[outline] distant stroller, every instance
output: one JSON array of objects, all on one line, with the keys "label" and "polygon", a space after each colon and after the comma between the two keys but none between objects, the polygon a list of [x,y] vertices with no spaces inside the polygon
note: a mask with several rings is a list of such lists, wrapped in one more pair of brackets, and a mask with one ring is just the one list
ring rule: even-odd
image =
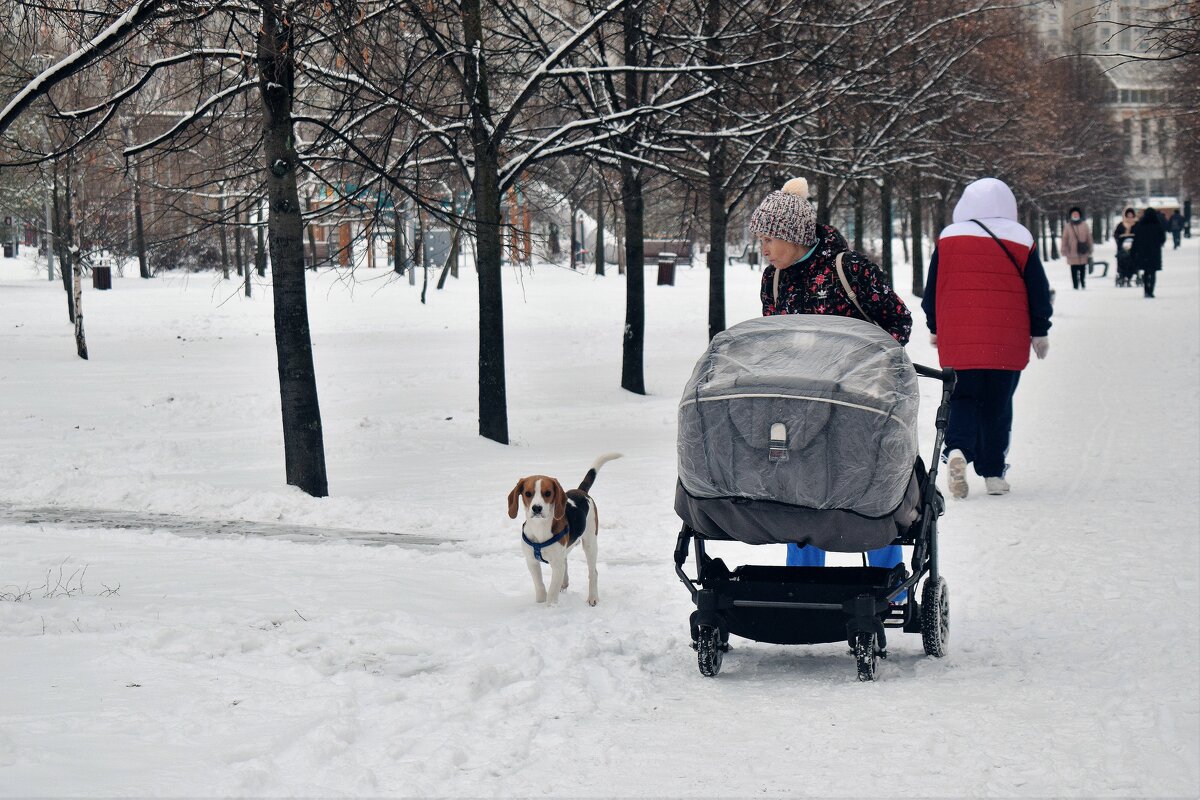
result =
[{"label": "distant stroller", "polygon": [[[938,572],[937,520],[946,507],[935,481],[955,372],[913,365],[903,347],[874,324],[848,318],[812,315],[778,315],[743,322],[714,337],[688,383],[679,407],[679,475],[674,508],[683,521],[674,553],[676,572],[698,605],[689,622],[701,674],[718,674],[731,634],[761,642],[800,644],[846,641],[855,655],[859,680],[874,680],[879,657],[887,657],[886,627],[921,634],[926,654],[939,657],[947,651],[949,628],[947,584]],[[913,546],[910,567],[789,567],[744,565],[731,571],[721,559],[707,556],[705,541],[734,540],[753,545],[795,543],[837,552],[863,552],[894,543]],[[933,466],[928,473],[917,453],[918,375],[942,380],[943,390],[937,414]],[[693,541],[699,576],[693,580],[684,570]]]},{"label": "distant stroller", "polygon": [[1117,255],[1117,266],[1115,283],[1117,287],[1142,286],[1141,272],[1137,268],[1132,253],[1122,248]]}]

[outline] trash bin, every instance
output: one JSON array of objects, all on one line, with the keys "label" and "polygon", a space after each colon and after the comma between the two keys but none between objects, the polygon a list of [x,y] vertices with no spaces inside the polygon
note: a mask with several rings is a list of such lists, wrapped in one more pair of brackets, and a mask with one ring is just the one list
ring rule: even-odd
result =
[{"label": "trash bin", "polygon": [[93,288],[99,290],[111,290],[111,268],[106,266],[98,266],[93,268],[92,272],[93,282]]},{"label": "trash bin", "polygon": [[5,242],[3,245],[3,256],[6,258],[14,258],[14,250],[12,242]]},{"label": "trash bin", "polygon": [[657,257],[658,261],[658,274],[657,285],[674,285],[675,273],[676,254],[669,252],[660,252]]}]

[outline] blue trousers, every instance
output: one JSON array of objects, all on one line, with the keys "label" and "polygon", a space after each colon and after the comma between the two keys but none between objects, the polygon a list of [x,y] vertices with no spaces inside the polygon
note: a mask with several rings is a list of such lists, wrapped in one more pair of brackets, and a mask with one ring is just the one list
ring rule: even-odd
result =
[{"label": "blue trousers", "polygon": [[[806,566],[825,567],[826,551],[811,545],[801,546],[794,544],[788,544],[786,566]],[[891,568],[903,562],[903,551],[901,546],[893,544],[878,549],[867,551],[867,558],[870,566],[875,567]],[[907,591],[897,597],[894,602],[905,602],[907,598]]]},{"label": "blue trousers", "polygon": [[956,449],[961,450],[968,463],[973,463],[976,473],[982,477],[1003,477],[1006,469],[1005,457],[1009,447],[1013,414],[1013,398],[1021,372],[1010,370],[979,369],[957,371],[957,382],[949,403],[949,417],[945,440],[944,454]]}]

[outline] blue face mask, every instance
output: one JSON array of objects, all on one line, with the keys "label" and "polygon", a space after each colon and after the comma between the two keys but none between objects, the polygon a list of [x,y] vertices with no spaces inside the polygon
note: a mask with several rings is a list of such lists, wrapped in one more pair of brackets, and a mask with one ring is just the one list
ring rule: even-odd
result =
[{"label": "blue face mask", "polygon": [[814,245],[795,263],[800,263],[807,260],[814,252],[818,244],[814,243]]}]

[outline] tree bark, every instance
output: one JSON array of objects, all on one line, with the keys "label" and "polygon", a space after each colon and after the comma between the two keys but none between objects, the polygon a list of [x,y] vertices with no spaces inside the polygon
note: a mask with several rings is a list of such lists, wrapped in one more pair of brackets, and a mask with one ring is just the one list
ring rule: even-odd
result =
[{"label": "tree bark", "polygon": [[[56,164],[54,176],[53,203],[53,213],[54,229],[52,241],[57,251],[60,265],[60,273],[67,302],[68,319],[70,323],[74,324],[75,318],[75,310],[73,292],[71,281],[71,254],[68,247],[64,229],[63,202],[60,202],[58,169]],[[69,199],[69,181],[64,178],[64,188],[68,192],[67,196]]]},{"label": "tree bark", "polygon": [[816,182],[817,198],[817,220],[818,224],[830,224],[831,219],[830,198],[830,185],[828,176],[824,175],[819,175]]},{"label": "tree bark", "polygon": [[478,49],[477,57],[463,59],[474,159],[473,185],[476,213],[478,293],[479,299],[479,345],[478,378],[479,432],[481,436],[503,444],[509,443],[506,397],[502,287],[502,245],[501,202],[499,182],[499,153],[493,139],[486,55],[482,50],[483,32],[480,0],[461,0],[465,39]]},{"label": "tree bark", "polygon": [[726,243],[728,222],[727,199],[725,188],[725,162],[724,143],[716,142],[710,155],[708,173],[709,215],[710,245],[707,260],[709,275],[709,302],[708,331],[710,340],[725,329],[726,315],[725,271],[726,263]]},{"label": "tree bark", "polygon": [[146,249],[140,185],[140,171],[135,164],[133,187],[135,246],[139,263],[139,276],[145,280],[151,278]]},{"label": "tree bark", "polygon": [[328,490],[322,431],[308,319],[303,247],[303,225],[296,179],[298,159],[295,149],[291,106],[294,93],[294,47],[291,38],[290,4],[280,0],[264,0],[261,4],[263,14],[258,39],[259,85],[263,108],[264,148],[268,197],[275,330],[280,385],[287,482],[316,497],[327,496]]},{"label": "tree bark", "polygon": [[260,198],[259,202],[257,216],[258,217],[256,229],[257,237],[257,245],[255,261],[255,270],[259,277],[265,277],[266,273],[267,259],[267,247],[265,243],[266,227],[263,219],[264,213],[262,207],[262,201]]},{"label": "tree bark", "polygon": [[223,279],[228,280],[230,276],[228,246],[225,211],[226,213],[226,203],[224,190],[222,187],[221,194],[218,199],[219,209],[218,217],[219,219],[221,262]]},{"label": "tree bark", "polygon": [[595,274],[599,276],[605,275],[605,237],[604,233],[605,217],[605,192],[602,180],[598,180],[596,191],[596,216],[597,224],[596,233]]},{"label": "tree bark", "polygon": [[920,171],[914,168],[912,176],[910,208],[912,245],[912,293],[918,297],[923,297],[925,280],[924,275],[923,232],[923,218],[924,212]]},{"label": "tree bark", "polygon": [[625,163],[622,167],[622,202],[625,230],[626,280],[626,315],[623,340],[621,387],[636,394],[645,394],[644,373],[645,282],[644,277],[644,208],[642,180],[632,165]]},{"label": "tree bark", "polygon": [[893,285],[892,232],[893,213],[892,208],[892,180],[890,176],[884,175],[880,190],[881,228],[881,267],[886,276],[889,285]]},{"label": "tree bark", "polygon": [[244,236],[244,229],[242,225],[241,213],[235,210],[234,220],[235,222],[234,255],[235,266],[239,277],[244,276],[244,256],[243,252]]},{"label": "tree bark", "polygon": [[314,224],[311,220],[313,205],[312,193],[311,191],[306,194],[306,210],[309,212],[310,218],[309,222],[305,226],[309,249],[309,268],[315,271],[317,268],[317,257]]},{"label": "tree bark", "polygon": [[862,181],[856,181],[853,188],[854,200],[854,242],[853,249],[857,252],[862,253],[864,245],[864,223],[865,215],[864,211],[865,189]]},{"label": "tree bark", "polygon": [[83,323],[82,300],[82,263],[75,250],[75,233],[73,219],[73,207],[74,201],[71,183],[71,173],[68,169],[65,181],[65,216],[64,235],[70,268],[70,287],[72,320],[74,324],[74,332],[77,348],[77,354],[81,359],[88,360],[88,352]]}]

